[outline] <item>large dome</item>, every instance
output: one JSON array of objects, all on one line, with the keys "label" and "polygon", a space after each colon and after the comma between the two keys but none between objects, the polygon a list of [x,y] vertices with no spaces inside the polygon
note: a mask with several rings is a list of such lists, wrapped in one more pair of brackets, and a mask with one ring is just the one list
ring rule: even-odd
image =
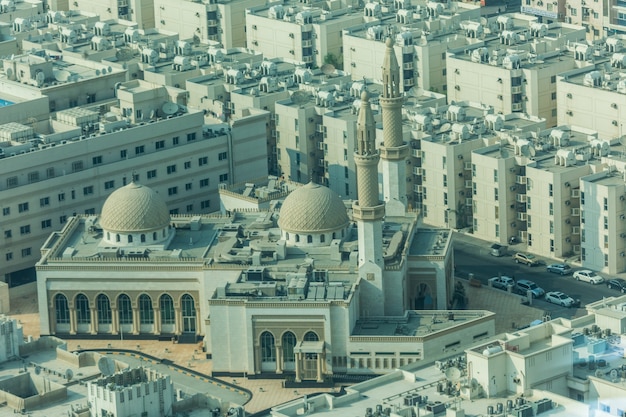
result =
[{"label": "large dome", "polygon": [[152,189],[132,181],[131,183],[115,191],[108,197],[103,206],[100,221],[100,225],[104,230],[112,232],[145,232],[167,228],[170,222],[170,215],[164,200]]},{"label": "large dome", "polygon": [[326,187],[315,184],[311,182],[293,191],[284,201],[281,208],[278,223],[279,227],[286,232],[297,233],[311,233],[339,230],[347,226],[349,222],[345,205],[339,196],[333,191]]}]

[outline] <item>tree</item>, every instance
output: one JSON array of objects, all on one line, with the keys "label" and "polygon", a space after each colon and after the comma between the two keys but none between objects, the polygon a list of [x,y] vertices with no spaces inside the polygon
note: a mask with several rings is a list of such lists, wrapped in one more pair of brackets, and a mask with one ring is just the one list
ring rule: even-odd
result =
[{"label": "tree", "polygon": [[328,53],[324,58],[323,62],[325,63],[323,64],[329,64],[333,65],[336,69],[343,69],[343,56],[339,55],[339,57],[332,53]]}]

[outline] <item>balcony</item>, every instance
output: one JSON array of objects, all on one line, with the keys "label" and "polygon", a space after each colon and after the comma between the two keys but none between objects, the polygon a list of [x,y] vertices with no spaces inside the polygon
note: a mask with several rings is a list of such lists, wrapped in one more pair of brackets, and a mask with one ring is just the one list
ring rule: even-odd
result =
[{"label": "balcony", "polygon": [[522,103],[512,103],[512,111],[515,112],[521,112],[522,110]]},{"label": "balcony", "polygon": [[522,86],[520,85],[516,86],[512,86],[511,89],[511,93],[514,94],[521,94],[522,92]]},{"label": "balcony", "polygon": [[413,157],[417,158],[421,158],[422,157],[422,153],[421,149],[411,149],[411,153]]},{"label": "balcony", "polygon": [[404,86],[412,86],[416,83],[414,83],[414,79],[410,78],[408,79],[404,79]]},{"label": "balcony", "polygon": [[525,203],[527,200],[527,195],[525,194],[517,194],[516,197],[516,201],[521,203]]},{"label": "balcony", "polygon": [[472,180],[465,180],[465,188],[472,188],[472,182],[473,184]]},{"label": "balcony", "polygon": [[312,47],[313,43],[313,41],[311,40],[303,40],[302,43],[302,47]]},{"label": "balcony", "polygon": [[527,178],[526,176],[522,176],[518,175],[517,177],[516,175],[516,184],[520,184],[525,185],[527,182]]},{"label": "balcony", "polygon": [[407,62],[403,64],[403,69],[406,70],[411,70],[415,67],[414,66],[413,62]]}]

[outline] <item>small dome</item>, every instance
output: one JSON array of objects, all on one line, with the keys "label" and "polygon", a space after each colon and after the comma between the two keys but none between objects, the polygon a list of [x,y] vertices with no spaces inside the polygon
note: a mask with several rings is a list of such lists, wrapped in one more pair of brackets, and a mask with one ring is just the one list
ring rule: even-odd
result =
[{"label": "small dome", "polygon": [[278,221],[278,225],[282,230],[293,233],[309,233],[330,231],[343,229],[349,222],[345,205],[339,196],[333,191],[326,187],[315,184],[311,182],[293,191],[284,201],[280,211],[280,217]]},{"label": "small dome", "polygon": [[100,221],[100,225],[104,230],[112,232],[140,232],[158,230],[168,227],[170,220],[169,212],[164,201],[155,191],[150,188],[134,182],[131,183],[115,191],[108,197],[103,206]]}]

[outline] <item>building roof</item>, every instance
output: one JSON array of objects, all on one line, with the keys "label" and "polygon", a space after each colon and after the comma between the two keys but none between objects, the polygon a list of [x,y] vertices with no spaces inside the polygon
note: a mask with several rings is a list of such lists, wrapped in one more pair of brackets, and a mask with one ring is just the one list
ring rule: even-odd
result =
[{"label": "building roof", "polygon": [[104,203],[100,220],[101,227],[105,230],[113,232],[142,232],[162,229],[168,227],[170,220],[169,212],[165,202],[155,191],[150,188],[134,182],[131,183],[117,190],[110,195]]},{"label": "building roof", "polygon": [[285,200],[281,209],[281,214],[278,224],[283,231],[299,233],[320,232],[339,230],[347,226],[349,220],[345,205],[339,196],[335,192],[328,188],[310,182],[303,187],[292,192]]}]

